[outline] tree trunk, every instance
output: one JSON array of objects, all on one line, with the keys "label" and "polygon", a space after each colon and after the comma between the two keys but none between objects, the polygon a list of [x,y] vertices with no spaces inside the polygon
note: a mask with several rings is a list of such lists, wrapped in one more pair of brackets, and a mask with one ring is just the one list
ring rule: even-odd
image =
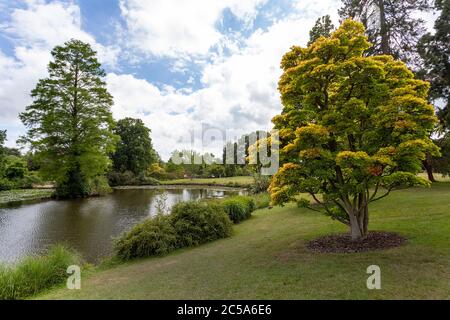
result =
[{"label": "tree trunk", "polygon": [[431,161],[431,157],[428,153],[426,157],[427,158],[423,161],[423,165],[427,173],[427,174],[429,181],[434,182],[436,182],[435,178],[434,178],[432,165]]},{"label": "tree trunk", "polygon": [[387,27],[386,18],[385,8],[384,4],[384,0],[378,0],[379,15],[380,25],[381,48],[382,53],[386,55],[390,54],[389,37],[389,31]]},{"label": "tree trunk", "polygon": [[362,239],[366,237],[368,232],[368,224],[369,220],[368,205],[365,204],[365,196],[361,196],[360,205],[358,208],[354,208],[352,213],[349,213],[350,227],[351,234],[352,240],[357,241]]}]

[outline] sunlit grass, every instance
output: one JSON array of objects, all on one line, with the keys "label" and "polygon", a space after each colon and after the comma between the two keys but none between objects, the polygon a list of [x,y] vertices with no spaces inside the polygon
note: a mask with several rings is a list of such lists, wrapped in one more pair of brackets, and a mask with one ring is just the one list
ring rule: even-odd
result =
[{"label": "sunlit grass", "polygon": [[253,182],[253,178],[250,176],[239,176],[237,177],[215,178],[200,178],[188,179],[190,178],[171,180],[161,181],[161,184],[180,185],[212,185],[235,186],[250,186]]},{"label": "sunlit grass", "polygon": [[[306,247],[309,240],[327,234],[346,231],[346,227],[320,214],[291,205],[256,211],[251,219],[234,227],[235,232],[233,237],[197,247],[177,251],[163,258],[152,258],[97,271],[83,279],[81,291],[57,290],[43,297],[49,299],[296,299],[448,299],[450,284],[450,183],[435,183],[432,188],[418,188],[399,191],[371,206],[370,229],[388,231],[400,233],[408,239],[407,244],[401,247],[387,250],[352,254],[322,254],[309,252]],[[381,267],[382,290],[367,290],[367,267],[375,264]]]}]

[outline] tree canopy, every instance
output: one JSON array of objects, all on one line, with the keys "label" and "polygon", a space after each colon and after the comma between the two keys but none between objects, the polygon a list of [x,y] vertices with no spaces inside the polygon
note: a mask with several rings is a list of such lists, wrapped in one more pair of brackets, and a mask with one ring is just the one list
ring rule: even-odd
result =
[{"label": "tree canopy", "polygon": [[363,24],[348,19],[329,38],[321,37],[305,49],[295,45],[284,56],[281,63],[283,71],[279,84],[283,108],[282,113],[274,118],[273,122],[280,135],[280,156],[283,166],[273,178],[270,187],[273,202],[277,204],[295,201],[300,193],[307,193],[310,198],[299,199],[298,204],[322,212],[351,227],[351,233],[354,240],[363,237],[368,233],[369,204],[388,195],[392,190],[419,185],[428,185],[427,181],[416,176],[422,169],[422,162],[427,152],[436,153],[437,149],[429,137],[437,120],[434,114],[434,107],[427,102],[429,83],[416,79],[404,63],[388,55],[370,56],[364,54],[370,47]]},{"label": "tree canopy", "polygon": [[78,40],[71,40],[60,46],[55,47],[51,52],[53,59],[49,64],[48,69],[49,77],[40,80],[31,94],[33,102],[19,117],[28,129],[26,136],[22,137],[21,142],[30,144],[31,148],[40,160],[40,168],[46,178],[56,181],[58,195],[66,197],[74,197],[85,196],[90,193],[90,182],[97,177],[104,174],[110,164],[108,154],[113,151],[117,139],[112,130],[114,123],[110,109],[113,103],[112,96],[108,93],[105,82],[101,79],[106,75],[96,57],[96,52],[92,50],[91,46]]},{"label": "tree canopy", "polygon": [[119,172],[130,171],[134,173],[135,175],[144,174],[151,164],[157,161],[157,156],[152,144],[152,141],[150,136],[151,130],[145,126],[141,119],[126,118],[118,121],[114,130],[114,132],[121,138],[112,157],[114,170]]},{"label": "tree canopy", "polygon": [[307,45],[309,46],[310,45],[320,37],[322,36],[329,37],[334,29],[335,28],[333,24],[329,15],[326,15],[322,17],[317,19],[314,26],[313,27],[310,31],[309,36],[310,34],[310,39]]},{"label": "tree canopy", "polygon": [[424,21],[415,14],[418,11],[424,11],[430,9],[429,0],[398,0],[394,1],[386,0],[342,0],[343,4],[339,11],[339,13],[342,19],[352,18],[361,22],[365,27],[369,42],[373,44],[367,51],[367,55],[388,54],[411,65],[418,65],[418,60],[417,45],[421,37],[425,32]]},{"label": "tree canopy", "polygon": [[419,51],[423,59],[423,68],[424,78],[431,83],[430,98],[435,101],[441,99],[444,104],[443,108],[439,110],[438,115],[442,129],[446,130],[450,130],[450,47],[449,43],[450,35],[450,1],[435,0],[435,8],[441,12],[434,25],[435,30],[434,34],[428,33],[422,37],[419,47]]}]

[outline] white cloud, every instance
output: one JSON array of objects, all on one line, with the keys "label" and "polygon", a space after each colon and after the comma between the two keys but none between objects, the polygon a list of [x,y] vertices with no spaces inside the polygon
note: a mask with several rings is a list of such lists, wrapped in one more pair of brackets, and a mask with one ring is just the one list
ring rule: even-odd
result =
[{"label": "white cloud", "polygon": [[90,43],[98,53],[101,62],[114,66],[117,62],[118,48],[104,46],[96,42],[94,37],[81,29],[80,7],[71,2],[47,2],[43,0],[27,0],[25,9],[18,8],[11,10],[10,20],[0,25],[0,30],[11,39],[15,45],[14,56],[7,56],[0,50],[0,125],[8,130],[8,145],[14,146],[14,142],[23,131],[23,127],[17,117],[20,112],[31,102],[30,93],[39,79],[47,76],[47,65],[51,58],[50,51],[54,46],[59,45],[72,38],[76,38]]},{"label": "white cloud", "polygon": [[249,25],[256,15],[257,6],[267,1],[265,0],[215,0],[211,1],[197,0],[154,0],[150,1],[142,0],[120,0],[122,14],[126,21],[128,32],[127,38],[129,45],[151,55],[160,56],[179,56],[185,54],[206,54],[210,48],[219,43],[224,36],[216,29],[216,24],[220,22],[224,9],[228,8],[235,15],[245,23]]},{"label": "white cloud", "polygon": [[43,0],[26,0],[27,5],[26,9],[15,9],[11,15],[11,21],[3,30],[15,38],[17,42],[26,44],[30,47],[36,47],[50,49],[57,45],[63,44],[64,42],[73,38],[81,40],[91,44],[98,53],[100,62],[113,66],[117,63],[117,57],[120,51],[118,47],[110,46],[104,46],[96,42],[94,37],[81,29],[81,16],[79,6],[71,2],[61,2],[57,1],[48,3]]},{"label": "white cloud", "polygon": [[[204,87],[193,92],[181,90],[160,90],[145,80],[137,79],[131,75],[107,75],[108,88],[115,98],[114,114],[117,119],[127,116],[142,118],[151,129],[156,149],[166,159],[174,148],[190,147],[180,143],[180,137],[189,136],[191,129],[206,125],[229,130],[234,136],[260,129],[270,130],[271,126],[271,118],[282,110],[276,85],[281,74],[279,66],[282,56],[293,44],[305,44],[309,38],[309,31],[317,17],[313,16],[303,17],[300,12],[286,19],[276,22],[266,30],[258,30],[243,42],[244,49],[236,50],[230,57],[217,56],[212,63],[203,65],[201,80]],[[217,155],[221,153],[220,144],[211,150]]]}]

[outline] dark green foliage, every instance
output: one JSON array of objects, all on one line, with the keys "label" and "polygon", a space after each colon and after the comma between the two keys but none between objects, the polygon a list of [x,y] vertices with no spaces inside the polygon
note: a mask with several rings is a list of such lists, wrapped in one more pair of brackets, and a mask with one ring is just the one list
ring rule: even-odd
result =
[{"label": "dark green foliage", "polygon": [[154,178],[145,176],[144,174],[140,174],[139,176],[135,176],[133,172],[129,171],[121,172],[117,172],[113,171],[108,174],[108,178],[109,182],[112,186],[128,186],[151,185],[158,185],[160,184],[158,180]]},{"label": "dark green foliage", "polygon": [[5,178],[0,177],[0,191],[4,191],[13,189],[15,188],[15,184],[11,181]]},{"label": "dark green foliage", "polygon": [[310,32],[310,39],[307,45],[309,46],[311,44],[315,41],[321,36],[328,37],[330,36],[335,27],[334,26],[329,15],[325,15],[317,20]]},{"label": "dark green foliage", "polygon": [[440,146],[441,152],[441,156],[439,157],[434,157],[432,160],[432,165],[435,172],[440,173],[446,176],[450,176],[450,134],[447,134],[447,135],[439,139],[435,140],[436,145]]},{"label": "dark green foliage", "polygon": [[0,191],[15,189],[27,188],[31,188],[33,184],[40,183],[41,181],[36,172],[29,172],[26,161],[24,158],[11,155],[7,155],[2,158],[0,166]]},{"label": "dark green foliage", "polygon": [[175,230],[172,225],[169,216],[159,216],[147,220],[133,228],[132,230],[125,234],[116,242],[114,246],[117,257],[123,260],[128,260],[136,258],[163,255],[168,253],[177,248],[177,236]]},{"label": "dark green foliage", "polygon": [[419,18],[416,13],[418,11],[424,11],[430,9],[429,0],[398,0],[394,1],[386,0],[342,0],[343,4],[339,11],[339,13],[342,19],[352,18],[363,23],[369,40],[374,45],[367,50],[368,55],[381,55],[379,54],[393,55],[395,59],[400,59],[411,66],[418,66],[418,54],[417,45],[425,30],[423,19]]},{"label": "dark green foliage", "polygon": [[228,215],[230,219],[233,223],[238,223],[248,218],[245,204],[243,202],[236,199],[227,199],[222,203],[224,210]]},{"label": "dark green foliage", "polygon": [[230,236],[232,231],[231,222],[221,206],[213,202],[191,202],[181,202],[173,207],[170,214],[165,216],[159,215],[144,222],[136,226],[115,242],[114,249],[117,257],[123,260],[166,254],[176,249],[200,244]]},{"label": "dark green foliage", "polygon": [[234,197],[225,199],[221,203],[225,212],[227,213],[230,219],[234,223],[238,223],[251,217],[251,213],[256,209],[256,204],[252,197],[240,196],[236,196]]},{"label": "dark green foliage", "polygon": [[435,9],[440,11],[440,15],[435,22],[434,26],[435,30],[434,34],[428,33],[422,37],[419,47],[419,51],[423,60],[423,67],[421,71],[423,78],[431,83],[430,96],[432,100],[442,99],[445,102],[443,108],[439,110],[437,114],[439,118],[442,130],[450,130],[450,47],[449,43],[450,35],[450,2],[443,0],[435,0]]},{"label": "dark green foliage", "polygon": [[156,153],[153,148],[150,136],[150,129],[146,127],[141,119],[125,118],[117,122],[114,132],[120,137],[120,141],[117,146],[116,150],[112,157],[113,161],[113,167],[116,172],[130,171],[137,176],[145,172],[149,168],[150,164],[156,161],[157,159]]},{"label": "dark green foliage", "polygon": [[213,203],[209,203],[191,201],[187,202],[181,202],[173,207],[170,216],[171,222],[177,233],[177,242],[179,247],[184,247],[197,245],[230,236],[232,231],[231,222],[221,206]]},{"label": "dark green foliage", "polygon": [[71,40],[60,46],[55,47],[52,51],[53,60],[48,65],[49,78],[41,79],[31,94],[33,102],[19,117],[28,129],[27,135],[21,138],[20,142],[29,144],[34,154],[44,178],[56,182],[59,189],[58,193],[67,197],[78,197],[88,195],[91,190],[87,187],[92,179],[105,173],[111,163],[108,156],[114,149],[117,139],[112,130],[114,123],[110,109],[113,103],[112,97],[106,89],[106,83],[101,79],[106,75],[96,57],[96,53],[89,45],[78,40]]},{"label": "dark green foliage", "polygon": [[83,176],[79,169],[75,169],[68,171],[65,179],[58,182],[56,189],[56,196],[63,199],[68,198],[80,198],[85,197],[91,194],[91,189],[87,178]]},{"label": "dark green foliage", "polygon": [[79,258],[75,253],[62,246],[53,246],[46,255],[39,257],[29,257],[22,261],[14,267],[0,266],[0,300],[9,300],[22,299],[40,292],[51,287],[65,282],[68,276],[66,272],[69,266],[79,264]]}]

